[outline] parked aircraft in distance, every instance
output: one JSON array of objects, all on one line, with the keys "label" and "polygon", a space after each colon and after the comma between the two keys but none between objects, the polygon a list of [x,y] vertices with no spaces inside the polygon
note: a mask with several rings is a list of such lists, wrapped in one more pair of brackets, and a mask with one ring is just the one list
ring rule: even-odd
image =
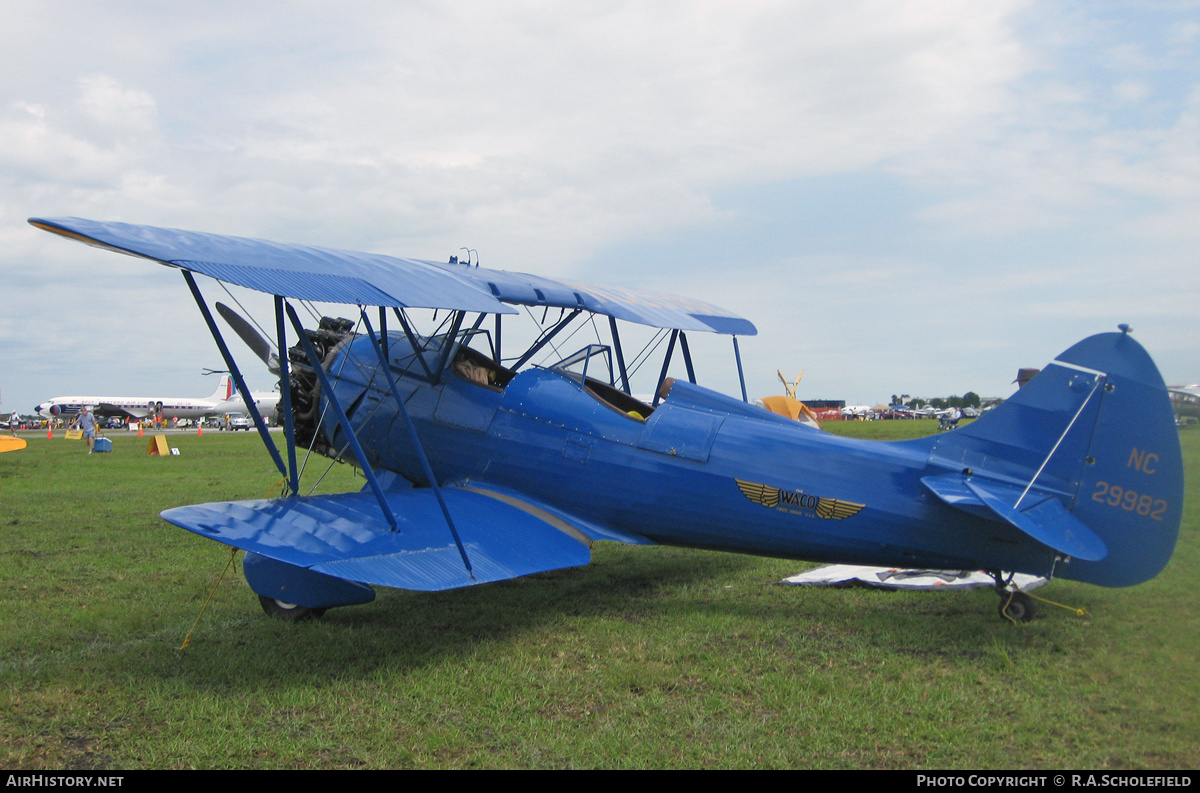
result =
[{"label": "parked aircraft in distance", "polygon": [[1170,399],[1177,418],[1177,422],[1181,423],[1189,419],[1200,419],[1200,384],[1168,387]]},{"label": "parked aircraft in distance", "polygon": [[[207,539],[245,550],[244,574],[266,612],[289,620],[320,615],[329,608],[373,601],[375,585],[433,592],[588,564],[593,542],[655,543],[793,559],[891,567],[988,571],[996,583],[1002,617],[1028,620],[1034,603],[1012,584],[1016,572],[1114,587],[1132,586],[1157,576],[1174,553],[1183,507],[1183,466],[1179,435],[1163,381],[1152,359],[1125,327],[1078,341],[998,408],[954,431],[899,443],[858,440],[822,432],[748,402],[743,381],[740,399],[698,386],[687,339],[695,331],[731,336],[741,382],[737,337],[757,334],[753,323],[709,303],[668,295],[578,283],[484,268],[461,261],[434,262],[143,226],[65,218],[29,221],[38,228],[101,248],[142,257],[179,270],[242,393],[248,390],[196,279],[203,276],[272,295],[285,445],[282,455],[257,410],[250,413],[289,494],[283,498],[190,505],[164,511],[162,518]],[[650,403],[632,397],[633,357],[626,357],[617,320],[655,328],[666,347]],[[329,495],[301,494],[300,464],[304,450],[356,464],[368,482],[360,491]],[[523,351],[502,330],[515,305],[528,309],[541,334]],[[575,352],[544,348],[572,323],[596,333]],[[307,328],[296,311],[313,301],[343,305],[356,319],[313,316]],[[271,368],[270,345],[243,321],[235,329]],[[676,350],[682,355],[688,380],[667,377]]]},{"label": "parked aircraft in distance", "polygon": [[[61,396],[37,405],[36,412],[44,418],[61,417],[72,418],[86,405],[99,418],[119,417],[137,420],[150,418],[157,415],[167,419],[198,419],[206,416],[247,412],[246,404],[234,390],[232,378],[227,374],[222,376],[217,389],[208,398],[157,397]],[[280,396],[278,392],[254,392],[251,397],[262,412],[274,411]]]}]

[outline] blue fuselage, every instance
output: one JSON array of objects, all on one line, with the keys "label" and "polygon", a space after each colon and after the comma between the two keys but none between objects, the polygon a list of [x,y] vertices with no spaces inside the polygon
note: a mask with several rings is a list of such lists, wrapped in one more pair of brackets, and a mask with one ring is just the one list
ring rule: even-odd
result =
[{"label": "blue fuselage", "polygon": [[[398,376],[399,389],[439,482],[506,491],[555,512],[594,538],[647,539],[660,543],[788,558],[911,567],[1021,571],[1044,575],[1052,572],[1057,554],[1009,525],[976,517],[946,505],[923,487],[920,478],[958,472],[934,461],[932,441],[885,443],[853,440],[830,435],[690,383],[676,383],[665,401],[643,418],[615,404],[609,388],[555,369],[530,369],[513,376],[503,387],[472,383],[448,367],[437,384]],[[393,471],[418,484],[426,484],[412,440],[372,352],[362,338],[347,347],[336,365],[338,399],[347,407],[372,467]],[[335,449],[341,447],[341,429],[328,417],[322,428]]]}]

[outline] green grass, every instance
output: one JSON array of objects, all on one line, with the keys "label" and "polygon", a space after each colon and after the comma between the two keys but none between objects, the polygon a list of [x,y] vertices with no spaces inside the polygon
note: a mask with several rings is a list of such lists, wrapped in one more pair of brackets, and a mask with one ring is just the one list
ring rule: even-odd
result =
[{"label": "green grass", "polygon": [[[909,420],[845,421],[824,422],[821,427],[830,433],[871,440],[880,440],[884,441],[909,439],[928,435],[937,432],[938,421],[930,419],[913,419]],[[963,419],[959,425],[964,427],[970,424],[974,419]]]},{"label": "green grass", "polygon": [[[1179,547],[1167,571],[1149,584],[1121,591],[1056,581],[1038,593],[1089,611],[1085,618],[1049,607],[1031,624],[1014,627],[997,619],[992,592],[894,593],[776,586],[803,564],[661,547],[596,546],[591,566],[459,591],[431,594],[381,590],[374,604],[331,611],[320,623],[288,624],[266,619],[238,571],[224,577],[187,650],[178,650],[229,556],[227,549],[161,522],[159,510],[197,501],[265,496],[279,478],[254,436],[172,436],[180,457],[146,456],[146,441],[114,434],[114,454],[86,456],[78,443],[31,437],[28,450],[0,455],[0,765],[4,769],[236,768],[594,768],[714,767],[893,768],[1196,768],[1200,763],[1199,611],[1194,582],[1200,551],[1196,499],[1188,500]],[[917,421],[832,424],[832,431],[889,438],[928,433],[937,424]],[[1200,476],[1200,429],[1182,432],[1191,494]],[[346,466],[335,466],[323,489],[361,487]]]}]

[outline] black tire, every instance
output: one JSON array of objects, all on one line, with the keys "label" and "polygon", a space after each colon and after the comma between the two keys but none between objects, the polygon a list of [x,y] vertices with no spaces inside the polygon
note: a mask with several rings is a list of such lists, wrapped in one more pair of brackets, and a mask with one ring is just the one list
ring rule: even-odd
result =
[{"label": "black tire", "polygon": [[308,608],[259,595],[260,606],[268,616],[285,621],[303,621],[320,618],[325,614],[326,608]]},{"label": "black tire", "polygon": [[1035,615],[1036,609],[1033,599],[1025,593],[1018,591],[1001,593],[998,614],[1007,621],[1022,623],[1031,621]]}]

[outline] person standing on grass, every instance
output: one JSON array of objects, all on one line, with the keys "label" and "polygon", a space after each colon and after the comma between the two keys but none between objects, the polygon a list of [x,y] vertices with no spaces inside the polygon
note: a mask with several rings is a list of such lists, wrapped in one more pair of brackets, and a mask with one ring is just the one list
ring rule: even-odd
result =
[{"label": "person standing on grass", "polygon": [[20,418],[18,412],[14,410],[11,416],[10,423],[10,429],[13,435],[16,436],[18,427],[20,423]]},{"label": "person standing on grass", "polygon": [[94,445],[96,430],[96,424],[94,416],[90,413],[88,407],[84,405],[78,415],[75,423],[83,430],[84,437],[87,441],[88,447],[88,454],[92,454],[94,449]]}]

